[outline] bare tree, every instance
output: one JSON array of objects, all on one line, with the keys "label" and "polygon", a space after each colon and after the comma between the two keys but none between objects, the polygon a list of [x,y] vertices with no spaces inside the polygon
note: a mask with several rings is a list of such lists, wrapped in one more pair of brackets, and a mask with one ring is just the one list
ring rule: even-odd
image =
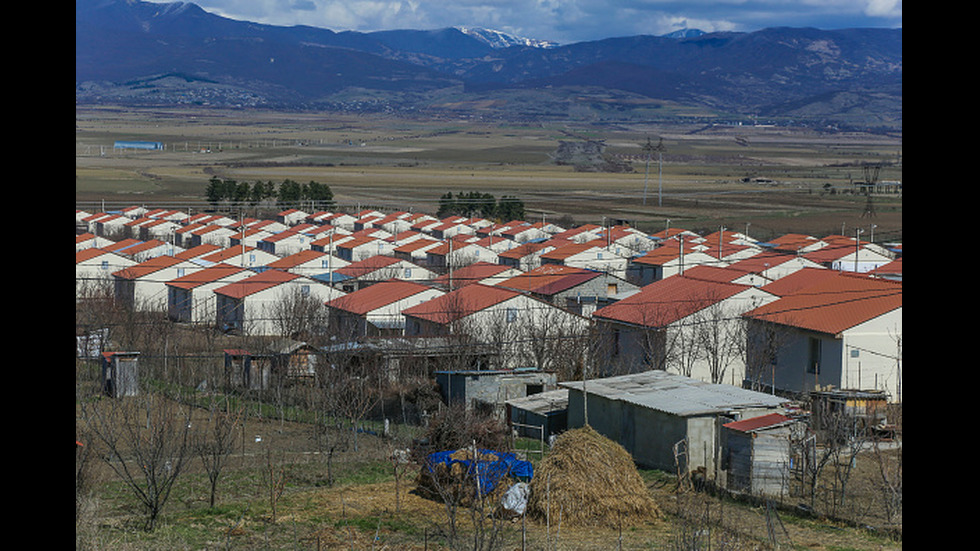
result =
[{"label": "bare tree", "polygon": [[282,337],[309,341],[325,332],[328,322],[328,310],[324,304],[311,293],[304,293],[302,286],[295,286],[285,293],[281,299],[268,308],[276,333]]},{"label": "bare tree", "polygon": [[101,446],[102,458],[138,500],[145,513],[144,529],[153,530],[189,455],[189,413],[173,401],[157,395],[144,393],[137,397],[124,399],[104,399],[81,403],[81,414],[89,431]]},{"label": "bare tree", "polygon": [[728,307],[722,301],[710,301],[710,305],[698,310],[694,317],[692,328],[703,359],[707,366],[711,383],[723,383],[731,368],[744,360],[745,336],[742,320]]},{"label": "bare tree", "polygon": [[[882,499],[885,515],[888,522],[900,521],[902,517],[903,488],[902,479],[903,470],[902,449],[902,426],[900,412],[897,420],[890,413],[889,420],[896,429],[891,439],[891,445],[886,447],[880,438],[873,439],[873,454],[877,470],[877,475],[872,482]],[[892,408],[897,412],[901,411],[901,405]]]},{"label": "bare tree", "polygon": [[194,448],[202,462],[210,483],[209,506],[213,508],[216,501],[217,489],[221,474],[235,445],[235,433],[242,420],[243,410],[241,406],[233,407],[227,397],[219,399],[212,395],[204,428],[194,434]]},{"label": "bare tree", "polygon": [[287,477],[285,464],[283,458],[283,453],[280,451],[278,459],[274,459],[271,445],[266,447],[266,461],[263,467],[262,474],[262,480],[264,487],[269,499],[270,509],[270,520],[273,524],[277,521],[278,503],[284,492]]},{"label": "bare tree", "polygon": [[506,524],[503,518],[501,505],[494,492],[487,491],[485,473],[488,465],[474,441],[461,451],[469,451],[469,462],[449,465],[426,458],[424,464],[426,490],[443,503],[445,516],[444,531],[449,549],[459,550],[486,551],[503,548],[505,536],[504,531]]},{"label": "bare tree", "polygon": [[745,335],[743,352],[745,356],[745,377],[749,382],[750,388],[757,391],[776,388],[775,369],[780,352],[790,341],[791,332],[787,326],[754,319],[745,319],[744,329]]}]

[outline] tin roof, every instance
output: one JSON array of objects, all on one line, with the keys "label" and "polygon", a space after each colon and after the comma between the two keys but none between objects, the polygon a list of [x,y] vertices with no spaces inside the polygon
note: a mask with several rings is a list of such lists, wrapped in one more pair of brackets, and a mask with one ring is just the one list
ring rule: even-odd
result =
[{"label": "tin roof", "polygon": [[248,270],[243,268],[221,263],[199,270],[167,282],[167,285],[183,289],[192,289],[204,284],[219,281],[227,277],[243,272]]},{"label": "tin roof", "polygon": [[[647,372],[585,381],[584,388],[587,393],[679,416],[709,415],[754,408],[773,408],[781,406],[786,400],[780,397],[724,384],[713,384],[659,370],[652,370]],[[582,391],[583,381],[558,383],[562,387]]]},{"label": "tin roof", "polygon": [[234,283],[215,289],[215,293],[233,298],[240,299],[276,286],[283,283],[299,278],[301,276],[279,270],[269,269]]},{"label": "tin roof", "polygon": [[794,419],[778,413],[772,413],[766,415],[745,419],[724,424],[723,426],[729,429],[747,433],[765,429],[778,427],[794,421]]},{"label": "tin roof", "polygon": [[515,291],[487,285],[480,283],[473,283],[414,307],[404,310],[403,314],[441,324],[445,324],[457,320],[494,305],[521,295]]},{"label": "tin roof", "polygon": [[551,264],[545,264],[539,267],[501,282],[497,285],[523,292],[529,292],[541,295],[552,295],[589,281],[601,275],[601,273],[581,268]]},{"label": "tin roof", "polygon": [[902,286],[900,282],[826,270],[832,275],[814,284],[803,286],[794,292],[744,314],[748,318],[835,335],[860,324],[902,307]]},{"label": "tin roof", "polygon": [[646,327],[663,327],[680,320],[694,313],[751,288],[750,286],[725,282],[700,279],[683,274],[669,277],[644,286],[639,292],[610,305],[596,310],[592,317]]},{"label": "tin roof", "polygon": [[433,288],[416,282],[398,280],[394,279],[377,283],[360,289],[342,297],[326,302],[326,306],[360,315],[362,315],[387,305],[423,292],[433,290]]},{"label": "tin roof", "polygon": [[127,267],[113,273],[112,275],[119,278],[132,280],[152,274],[161,270],[176,265],[185,261],[171,256],[164,255],[155,257],[135,265]]}]

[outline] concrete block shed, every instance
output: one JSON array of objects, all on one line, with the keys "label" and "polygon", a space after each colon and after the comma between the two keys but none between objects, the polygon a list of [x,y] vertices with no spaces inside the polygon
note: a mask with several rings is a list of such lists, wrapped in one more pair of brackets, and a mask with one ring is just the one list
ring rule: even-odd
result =
[{"label": "concrete block shed", "polygon": [[506,402],[508,424],[512,426],[519,436],[538,439],[548,442],[551,436],[564,432],[567,428],[568,402],[568,389],[560,389],[536,393],[525,397],[511,399]]},{"label": "concrete block shed", "polygon": [[484,408],[502,414],[505,402],[510,399],[522,397],[556,388],[556,373],[530,368],[516,369],[451,371],[440,371],[435,373],[435,379],[439,386],[443,401],[447,404],[458,402],[465,404],[467,408],[472,407]]}]

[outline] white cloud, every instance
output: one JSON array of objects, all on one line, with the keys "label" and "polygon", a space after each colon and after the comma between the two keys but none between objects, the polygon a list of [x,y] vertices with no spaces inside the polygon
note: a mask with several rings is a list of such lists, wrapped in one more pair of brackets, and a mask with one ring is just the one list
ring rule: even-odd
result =
[{"label": "white cloud", "polygon": [[901,0],[450,0],[192,0],[206,10],[231,18],[285,26],[303,24],[338,31],[350,30],[367,31],[390,29],[434,29],[455,26],[482,26],[529,37],[558,41],[564,43],[640,34],[663,34],[682,28],[696,28],[706,31],[748,31],[770,26],[812,26],[820,28],[838,28],[846,26],[901,26]]}]

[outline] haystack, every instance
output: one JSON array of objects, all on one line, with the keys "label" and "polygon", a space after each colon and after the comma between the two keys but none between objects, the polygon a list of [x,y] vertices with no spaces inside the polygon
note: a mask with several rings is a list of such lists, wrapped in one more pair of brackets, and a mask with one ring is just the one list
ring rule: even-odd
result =
[{"label": "haystack", "polygon": [[558,437],[549,454],[536,468],[527,509],[531,517],[542,521],[550,515],[550,523],[557,523],[560,517],[562,523],[580,526],[614,526],[627,525],[660,518],[661,512],[652,499],[629,453],[619,444],[601,435],[590,426],[564,432]]}]

